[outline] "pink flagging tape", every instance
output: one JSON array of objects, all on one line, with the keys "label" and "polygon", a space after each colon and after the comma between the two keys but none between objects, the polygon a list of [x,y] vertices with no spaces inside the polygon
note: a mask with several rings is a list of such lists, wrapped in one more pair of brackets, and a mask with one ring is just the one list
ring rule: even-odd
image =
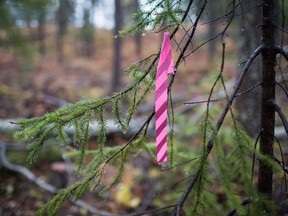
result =
[{"label": "pink flagging tape", "polygon": [[174,65],[172,57],[170,38],[170,34],[168,32],[164,32],[164,36],[158,65],[157,69],[156,80],[156,89],[155,106],[156,128],[156,142],[157,160],[158,164],[166,162],[168,158],[167,147],[167,112],[168,104],[167,97],[168,92],[167,91],[168,85],[167,81],[168,77],[168,73],[174,73]]}]

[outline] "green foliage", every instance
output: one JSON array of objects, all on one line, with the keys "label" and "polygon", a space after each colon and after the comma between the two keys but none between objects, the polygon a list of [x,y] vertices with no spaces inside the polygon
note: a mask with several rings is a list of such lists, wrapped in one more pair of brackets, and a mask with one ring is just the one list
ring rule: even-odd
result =
[{"label": "green foliage", "polygon": [[78,199],[90,189],[90,183],[93,178],[97,178],[99,179],[102,175],[103,169],[102,171],[100,166],[100,169],[96,172],[88,175],[82,180],[78,182],[77,182],[65,189],[60,190],[57,195],[54,196],[52,200],[43,206],[36,213],[37,216],[47,215],[52,216],[57,215],[57,212],[64,202],[66,200],[71,196],[76,200]]},{"label": "green foliage", "polygon": [[147,28],[154,30],[164,27],[167,28],[177,26],[182,24],[180,19],[183,12],[181,5],[181,0],[174,1],[168,0],[162,1],[164,0],[151,0],[146,2],[146,6],[148,9],[144,11],[141,11],[132,15],[133,20],[136,23],[125,30],[120,32],[120,35],[123,36],[132,35],[138,32],[145,32]]},{"label": "green foliage", "polygon": [[[29,147],[29,155],[28,160],[33,163],[36,159],[39,152],[48,138],[55,135],[60,140],[64,141],[65,143],[69,141],[67,135],[64,130],[64,127],[73,127],[75,131],[73,140],[75,145],[77,145],[81,148],[82,155],[79,161],[81,165],[83,157],[88,139],[90,136],[90,122],[96,117],[100,128],[97,135],[100,148],[102,150],[106,140],[107,130],[105,112],[105,108],[111,103],[117,105],[113,112],[116,119],[115,122],[121,127],[126,126],[123,128],[127,129],[133,114],[136,112],[139,105],[144,99],[147,94],[151,89],[153,85],[153,79],[151,79],[151,84],[144,80],[147,75],[156,73],[152,72],[152,68],[145,68],[145,65],[152,60],[152,56],[151,56],[138,63],[138,71],[146,70],[140,78],[136,77],[134,84],[130,87],[111,96],[97,99],[81,101],[73,104],[70,104],[51,113],[48,113],[43,116],[30,119],[22,119],[17,122],[22,129],[15,133],[15,137],[21,138],[32,143]],[[126,95],[130,94],[132,91],[134,96],[129,109],[126,119],[130,120],[123,123],[124,116],[119,112],[120,99]],[[126,70],[130,73],[130,69]],[[136,65],[132,68],[135,69]],[[144,88],[141,92],[140,89]]]},{"label": "green foliage", "polygon": [[[155,69],[154,64],[159,57],[152,55],[137,63],[126,70],[130,74],[135,82],[129,87],[108,97],[97,99],[81,101],[76,103],[65,106],[53,112],[45,114],[44,116],[30,119],[20,119],[18,123],[21,129],[15,133],[15,137],[23,139],[30,143],[28,146],[28,159],[31,163],[35,162],[41,150],[50,137],[56,137],[61,145],[69,145],[71,141],[79,150],[66,154],[65,157],[76,157],[79,168],[79,171],[87,156],[92,157],[85,169],[81,169],[81,173],[85,176],[83,179],[67,188],[62,190],[48,203],[40,209],[37,215],[56,215],[57,211],[66,199],[71,196],[78,200],[85,192],[95,189],[100,184],[106,163],[116,161],[121,161],[118,172],[113,181],[105,187],[104,191],[109,189],[119,182],[124,171],[125,164],[129,150],[133,146],[141,147],[146,146],[143,142],[144,136],[139,141],[135,140],[125,147],[120,146],[110,147],[105,147],[107,132],[107,117],[111,103],[113,107],[112,113],[115,118],[115,123],[125,132],[129,127],[130,121],[136,112],[140,104],[151,90],[154,85]],[[98,150],[92,151],[87,149],[90,136],[92,123],[96,118],[99,128],[97,132]],[[125,105],[126,107],[128,103],[128,110],[126,114],[122,113],[121,108],[123,102],[122,98],[132,98]],[[73,129],[73,139],[70,139],[66,131]],[[143,143],[139,145],[135,143]],[[94,183],[91,181],[95,179]]]}]

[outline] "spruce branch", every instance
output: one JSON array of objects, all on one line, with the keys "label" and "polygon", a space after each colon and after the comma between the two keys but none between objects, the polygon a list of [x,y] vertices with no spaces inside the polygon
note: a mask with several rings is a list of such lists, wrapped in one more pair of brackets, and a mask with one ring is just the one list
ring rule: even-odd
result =
[{"label": "spruce branch", "polygon": [[[174,81],[175,75],[176,75],[177,69],[181,62],[190,43],[195,34],[198,23],[203,13],[207,3],[207,0],[205,0],[195,21],[191,32],[187,41],[182,50],[182,51],[178,57],[175,64],[175,73],[173,74],[168,86],[168,91],[170,91]],[[176,33],[176,29],[177,31],[179,27],[176,27],[175,29],[171,36],[172,37],[174,36],[174,32]],[[188,15],[188,12],[187,13]]]},{"label": "spruce branch", "polygon": [[[100,111],[98,120],[101,127],[98,138],[99,138],[100,146],[103,146],[107,132],[105,124],[105,120],[104,107],[109,103],[115,99],[121,98],[124,95],[135,89],[135,86],[139,86],[144,81],[146,76],[152,71],[158,59],[157,55],[152,61],[146,70],[145,73],[130,86],[123,90],[110,96],[99,99],[81,101],[77,103],[67,105],[51,113],[49,113],[43,116],[30,119],[20,119],[17,124],[20,126],[20,130],[15,133],[16,137],[24,138],[26,141],[35,140],[30,146],[29,160],[34,162],[39,152],[46,141],[52,134],[54,132],[60,138],[67,141],[66,135],[63,133],[58,134],[61,129],[65,126],[74,125],[75,127],[74,139],[76,143],[79,143],[82,148],[82,153],[86,145],[86,141],[88,141],[89,133],[86,123],[92,119],[95,111]],[[141,61],[141,66],[150,61],[153,56],[152,55]],[[145,97],[143,96],[141,100]]]},{"label": "spruce branch", "polygon": [[[234,90],[229,98],[229,100],[226,105],[216,124],[215,128],[216,132],[210,136],[209,140],[206,145],[206,155],[205,157],[207,158],[213,147],[213,145],[214,139],[220,129],[225,118],[233,102],[243,80],[250,67],[250,66],[258,55],[260,55],[265,47],[263,44],[256,49],[253,52],[242,70],[237,82],[236,82]],[[202,172],[202,167],[199,167],[194,176],[190,179],[189,183],[186,188],[178,202],[173,215],[175,216],[179,215],[180,212],[193,187],[194,187],[197,180],[201,174]]]}]

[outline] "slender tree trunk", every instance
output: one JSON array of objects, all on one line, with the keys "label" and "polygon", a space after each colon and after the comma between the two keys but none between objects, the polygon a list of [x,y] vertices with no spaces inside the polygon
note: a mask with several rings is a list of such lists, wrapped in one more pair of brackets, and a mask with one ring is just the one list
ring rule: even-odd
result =
[{"label": "slender tree trunk", "polygon": [[114,19],[115,21],[114,34],[116,37],[114,40],[114,65],[112,81],[112,86],[111,88],[112,92],[119,90],[119,89],[121,85],[121,44],[121,38],[117,36],[119,33],[120,28],[121,30],[122,20],[122,13],[121,0],[115,0],[115,12]]},{"label": "slender tree trunk", "polygon": [[[274,0],[263,0],[262,5],[262,42],[266,47],[262,54],[262,90],[261,113],[261,127],[260,150],[261,154],[271,157],[273,156],[274,129],[275,125],[275,112],[273,106],[270,104],[273,103],[275,99],[275,70],[274,70],[276,58],[274,47],[275,46],[274,29]],[[259,193],[267,196],[271,201],[272,197],[273,169],[268,163],[260,159],[259,164],[258,189]],[[268,213],[269,211],[267,208],[266,210]]]}]

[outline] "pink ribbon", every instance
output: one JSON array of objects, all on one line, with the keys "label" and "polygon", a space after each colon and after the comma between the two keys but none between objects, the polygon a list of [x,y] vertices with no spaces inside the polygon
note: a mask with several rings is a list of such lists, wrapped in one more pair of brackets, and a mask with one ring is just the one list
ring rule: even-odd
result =
[{"label": "pink ribbon", "polygon": [[167,81],[168,77],[168,73],[174,74],[174,65],[172,57],[171,49],[170,38],[169,32],[164,32],[164,37],[161,49],[160,57],[157,69],[156,80],[156,91],[155,106],[156,128],[156,142],[157,160],[158,164],[166,162],[168,158],[167,149],[167,112],[168,104],[167,97],[168,89],[167,91],[168,85]]}]

